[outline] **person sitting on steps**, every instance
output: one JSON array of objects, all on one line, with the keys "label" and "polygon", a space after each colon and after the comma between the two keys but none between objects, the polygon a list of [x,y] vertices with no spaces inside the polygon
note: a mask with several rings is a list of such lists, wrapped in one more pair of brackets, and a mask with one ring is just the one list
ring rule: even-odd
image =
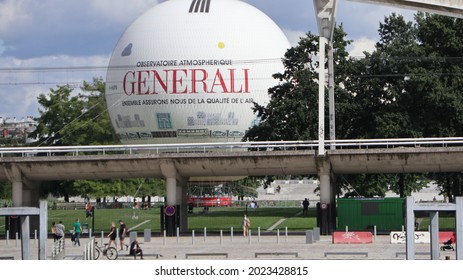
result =
[{"label": "person sitting on steps", "polygon": [[139,245],[138,241],[136,239],[131,243],[130,247],[130,251],[129,255],[133,255],[136,260],[136,255],[140,255],[140,259],[144,259],[143,256],[143,252]]}]

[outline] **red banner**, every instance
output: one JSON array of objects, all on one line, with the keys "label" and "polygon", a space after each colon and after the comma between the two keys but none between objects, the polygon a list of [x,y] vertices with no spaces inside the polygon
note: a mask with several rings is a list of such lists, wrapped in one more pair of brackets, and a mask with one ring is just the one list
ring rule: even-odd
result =
[{"label": "red banner", "polygon": [[455,232],[439,232],[439,243],[442,243],[446,242],[451,239],[451,238],[454,233]]},{"label": "red banner", "polygon": [[337,232],[333,232],[332,237],[332,243],[335,244],[357,244],[372,243],[373,241],[373,236],[371,232],[365,232],[357,231],[349,232],[343,231],[339,231]]},{"label": "red banner", "polygon": [[192,204],[196,207],[217,207],[232,206],[232,201],[231,197],[190,197],[188,200],[188,204]]}]

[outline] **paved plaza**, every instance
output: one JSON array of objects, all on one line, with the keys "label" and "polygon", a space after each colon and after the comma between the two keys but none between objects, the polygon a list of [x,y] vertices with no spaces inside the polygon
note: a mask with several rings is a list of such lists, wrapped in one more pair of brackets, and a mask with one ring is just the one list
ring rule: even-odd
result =
[{"label": "paved plaza", "polygon": [[[138,239],[145,255],[145,259],[157,260],[194,259],[232,259],[236,260],[271,259],[327,260],[332,259],[369,260],[396,260],[405,259],[406,244],[391,244],[389,235],[376,236],[372,244],[333,244],[330,236],[321,236],[319,240],[312,243],[307,243],[305,234],[289,235],[266,234],[261,236],[253,235],[249,238],[241,236],[219,235],[210,236],[198,235],[193,236],[169,237],[156,236],[144,240],[143,236],[139,235]],[[0,241],[0,258],[21,260],[21,243],[14,240],[4,240]],[[65,260],[83,260],[84,246],[90,239],[83,237],[81,241],[82,247],[73,246],[69,238],[65,241]],[[430,244],[415,244],[416,259],[430,259]],[[31,259],[38,259],[38,240],[31,239]],[[449,258],[453,260],[457,257],[454,251],[440,251],[440,259]],[[128,251],[122,250],[119,255],[119,260],[133,260],[132,256],[128,256]],[[47,258],[51,260],[53,240],[49,239],[47,245]],[[101,243],[101,237],[96,236],[97,243]],[[104,256],[100,256],[100,260],[106,259]],[[107,237],[102,240],[107,243]]]}]

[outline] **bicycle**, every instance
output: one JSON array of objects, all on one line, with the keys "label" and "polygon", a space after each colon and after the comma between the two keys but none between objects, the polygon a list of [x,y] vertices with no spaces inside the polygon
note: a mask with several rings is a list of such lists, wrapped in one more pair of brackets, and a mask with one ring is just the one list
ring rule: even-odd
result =
[{"label": "bicycle", "polygon": [[101,253],[102,255],[107,257],[110,260],[116,260],[118,257],[118,252],[116,248],[112,247],[108,247],[108,243],[106,243],[105,242],[104,247],[100,246],[99,247],[97,242],[95,242],[94,251],[94,260],[96,260],[100,257]]}]

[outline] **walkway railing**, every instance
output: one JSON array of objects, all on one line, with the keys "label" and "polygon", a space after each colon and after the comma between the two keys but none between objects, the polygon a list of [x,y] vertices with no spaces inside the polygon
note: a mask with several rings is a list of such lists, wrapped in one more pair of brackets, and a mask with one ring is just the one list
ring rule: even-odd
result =
[{"label": "walkway railing", "polygon": [[[0,157],[19,157],[71,155],[73,156],[84,155],[128,154],[147,153],[162,153],[166,152],[173,153],[200,152],[236,152],[240,151],[291,150],[302,149],[317,150],[318,146],[318,141],[274,141],[252,142],[228,142],[206,143],[153,144],[113,145],[85,146],[62,146],[40,147],[22,147],[0,148]],[[343,149],[387,149],[401,147],[438,147],[463,146],[463,137],[450,137],[448,138],[408,138],[386,139],[362,139],[328,140],[325,141],[326,148]]]},{"label": "walkway railing", "polygon": [[84,246],[83,257],[84,260],[94,260],[95,241],[95,238],[93,237],[91,237],[86,245]]},{"label": "walkway railing", "polygon": [[53,243],[52,254],[52,259],[55,260],[61,260],[65,258],[65,241],[64,236]]}]

